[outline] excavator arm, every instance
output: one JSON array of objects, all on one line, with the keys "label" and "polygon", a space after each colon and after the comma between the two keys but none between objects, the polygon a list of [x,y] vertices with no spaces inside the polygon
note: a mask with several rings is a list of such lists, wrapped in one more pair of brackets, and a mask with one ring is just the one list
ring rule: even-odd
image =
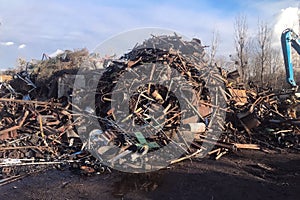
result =
[{"label": "excavator arm", "polygon": [[286,78],[288,83],[293,87],[297,87],[297,85],[294,78],[294,73],[292,61],[292,46],[300,56],[300,40],[298,35],[291,29],[287,29],[285,30],[284,30],[281,36],[281,42],[284,59],[285,66],[286,72]]}]

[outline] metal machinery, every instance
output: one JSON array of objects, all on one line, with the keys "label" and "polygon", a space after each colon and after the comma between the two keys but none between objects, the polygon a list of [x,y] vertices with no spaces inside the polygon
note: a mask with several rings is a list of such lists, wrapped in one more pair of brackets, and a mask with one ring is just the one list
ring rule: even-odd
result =
[{"label": "metal machinery", "polygon": [[284,59],[285,66],[286,72],[286,77],[287,81],[293,88],[297,88],[297,84],[294,78],[294,72],[292,60],[292,46],[300,56],[300,39],[299,37],[292,29],[288,28],[289,29],[284,30],[281,36],[281,42]]}]

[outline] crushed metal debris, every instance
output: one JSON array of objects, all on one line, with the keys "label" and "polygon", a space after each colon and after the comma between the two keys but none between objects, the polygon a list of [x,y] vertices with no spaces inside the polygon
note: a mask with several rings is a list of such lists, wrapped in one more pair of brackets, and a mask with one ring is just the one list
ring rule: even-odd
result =
[{"label": "crushed metal debris", "polygon": [[[252,83],[248,85],[241,82],[237,72],[228,72],[215,65],[209,65],[205,49],[200,40],[185,41],[175,33],[173,36],[153,36],[118,59],[112,57],[104,59],[88,54],[87,50],[67,51],[53,58],[48,57],[35,63],[29,63],[27,72],[19,72],[12,78],[7,78],[0,83],[0,154],[1,184],[19,177],[39,169],[43,166],[67,166],[81,170],[84,174],[101,173],[110,169],[101,163],[103,156],[115,165],[123,165],[135,169],[148,163],[141,163],[138,158],[172,143],[175,149],[182,148],[186,149],[182,157],[173,156],[170,148],[167,164],[156,156],[149,157],[148,162],[152,160],[163,165],[176,163],[183,160],[201,156],[205,150],[204,143],[215,145],[207,154],[217,160],[226,154],[239,149],[289,151],[299,151],[299,120],[296,116],[299,101],[292,90],[274,91],[270,89],[261,90]],[[183,81],[176,85],[171,92],[155,82],[160,77]],[[181,94],[184,89],[187,94],[191,94],[193,98],[189,99],[182,96],[189,112],[181,110],[176,94]],[[82,91],[73,91],[74,78],[82,76]],[[148,124],[147,135],[140,134],[136,128]],[[112,92],[120,100],[120,104],[112,104]],[[107,155],[112,146],[118,146],[120,151]],[[211,130],[222,132],[218,138],[211,137]],[[122,119],[123,128],[117,125],[122,122],[115,119],[117,112]],[[88,142],[93,134],[102,138]],[[130,90],[140,83],[148,81],[136,90]],[[101,129],[95,129],[92,123],[100,123]],[[74,99],[73,92],[78,92],[80,99]],[[224,108],[217,105],[218,101],[224,102]],[[87,104],[94,100],[95,104],[94,108]],[[80,102],[80,108],[72,103],[75,101]],[[124,108],[123,102],[129,101],[128,107]],[[176,70],[177,74],[172,74],[169,68]],[[191,143],[186,142],[186,138],[192,138]],[[123,94],[133,94],[130,98]],[[84,71],[78,71],[83,65]],[[122,80],[122,84],[117,84],[118,80]],[[79,137],[82,133],[88,137]],[[95,149],[93,156],[89,153]],[[95,112],[95,117],[89,114]],[[223,112],[225,121],[221,116]]]}]

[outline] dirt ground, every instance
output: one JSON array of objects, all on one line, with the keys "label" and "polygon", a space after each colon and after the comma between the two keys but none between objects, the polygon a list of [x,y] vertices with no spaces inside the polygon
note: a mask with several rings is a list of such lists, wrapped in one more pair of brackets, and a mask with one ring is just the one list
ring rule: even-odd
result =
[{"label": "dirt ground", "polygon": [[34,200],[51,199],[62,199],[66,200],[79,199],[156,199],[201,199],[216,200],[251,199],[294,200],[299,199],[300,193],[300,154],[290,153],[266,153],[259,151],[243,151],[229,154],[216,161],[210,158],[182,162],[160,171],[147,174],[129,174],[113,171],[98,175],[87,176],[74,173],[69,170],[57,170],[53,169],[40,173],[28,176],[22,179],[0,187],[0,199],[30,199]]}]

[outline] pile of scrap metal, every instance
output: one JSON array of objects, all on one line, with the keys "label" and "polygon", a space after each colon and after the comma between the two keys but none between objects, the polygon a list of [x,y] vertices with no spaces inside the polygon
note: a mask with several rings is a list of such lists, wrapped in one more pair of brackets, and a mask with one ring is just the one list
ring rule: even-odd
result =
[{"label": "pile of scrap metal", "polygon": [[69,108],[70,104],[66,101],[61,100],[60,102],[52,100],[48,102],[23,100],[0,98],[0,108],[1,112],[0,129],[0,174],[1,176],[0,185],[17,178],[22,177],[40,170],[44,170],[50,167],[69,167],[81,173],[99,173],[104,172],[107,168],[94,158],[83,148],[82,143],[78,135],[75,131],[74,126],[81,122],[72,120],[74,116]]},{"label": "pile of scrap metal", "polygon": [[[220,93],[220,88],[223,84],[223,79],[220,73],[220,68],[208,65],[205,58],[206,54],[200,40],[183,41],[177,34],[173,36],[154,36],[140,45],[137,46],[118,60],[112,60],[103,73],[98,83],[95,98],[96,114],[99,118],[100,130],[107,135],[108,141],[104,142],[93,140],[87,135],[87,141],[92,143],[90,151],[98,158],[107,161],[108,165],[123,169],[137,171],[142,168],[153,169],[168,165],[174,160],[178,158],[178,152],[187,154],[194,153],[192,146],[198,149],[201,145],[193,139],[195,138],[200,131],[206,137],[215,138],[221,130],[218,124],[221,120],[221,114],[225,115],[225,109],[220,106],[209,106],[224,101]],[[111,139],[118,149],[111,145]],[[215,130],[214,132],[204,131],[207,129]]]},{"label": "pile of scrap metal", "polygon": [[[280,150],[286,149],[298,151],[300,150],[300,146],[299,142],[300,136],[299,128],[300,123],[299,118],[296,117],[297,107],[299,103],[294,90],[288,90],[275,91],[269,88],[262,89],[257,87],[253,82],[249,82],[247,89],[240,87],[236,79],[226,78],[226,99],[229,110],[226,121],[226,130],[222,136],[224,141],[232,143],[257,144],[262,148],[268,148]],[[231,76],[230,72],[227,76]]]},{"label": "pile of scrap metal", "polygon": [[12,76],[1,75],[0,88],[0,166],[1,184],[24,175],[42,168],[41,166],[59,166],[64,165],[69,166],[73,169],[81,169],[80,172],[85,173],[90,173],[103,172],[105,168],[83,148],[82,143],[74,127],[78,122],[73,120],[73,113],[69,106],[68,97],[62,95],[71,94],[66,90],[71,88],[73,84],[73,80],[67,82],[63,85],[59,84],[64,81],[66,77],[70,76],[74,77],[77,72],[79,67],[87,69],[103,68],[103,59],[99,59],[99,56],[95,54],[88,54],[87,50],[82,50],[61,52],[54,57],[48,57],[40,61],[33,61],[28,63],[25,71],[18,72]]},{"label": "pile of scrap metal", "polygon": [[101,164],[82,148],[82,143],[78,135],[75,131],[74,126],[80,121],[72,121],[73,115],[69,109],[70,105],[67,101],[53,101],[46,102],[0,98],[0,108],[1,112],[0,127],[0,164],[2,179],[20,172],[16,169],[21,166],[53,165],[72,164],[73,167],[80,167],[91,172],[104,169],[100,169]]},{"label": "pile of scrap metal", "polygon": [[[229,150],[244,149],[274,149],[279,150],[288,149],[299,151],[299,137],[297,119],[291,119],[289,115],[297,103],[292,91],[275,92],[267,89],[260,91],[252,83],[247,90],[245,84],[241,83],[237,72],[227,73],[217,66],[208,65],[205,56],[204,48],[199,40],[195,39],[189,42],[183,40],[175,34],[174,36],[154,36],[117,60],[112,60],[103,73],[97,86],[96,99],[96,114],[101,127],[99,136],[104,133],[107,142],[92,141],[88,134],[86,137],[92,146],[90,150],[95,157],[110,162],[106,164],[121,167],[126,165],[137,168],[143,164],[137,162],[132,166],[132,160],[136,160],[132,153],[139,152],[150,161],[160,162],[159,156],[146,157],[143,152],[154,152],[168,144],[174,144],[186,150],[187,158],[205,152],[207,143],[215,145],[215,149],[209,152],[219,158]],[[114,148],[110,146],[111,141],[120,147],[121,151],[112,151],[112,155],[106,152]],[[172,149],[168,153],[170,163],[177,162],[176,156],[172,157]],[[193,94],[188,99],[182,92],[183,88]],[[164,84],[170,87],[168,89],[159,84],[165,80],[173,80]],[[172,81],[181,80],[175,83],[176,87],[171,88]],[[175,69],[178,73],[173,74],[169,68]],[[185,141],[193,137],[191,142]],[[181,103],[178,97],[184,99]],[[96,127],[91,127],[89,133]],[[188,109],[183,112],[183,107]],[[158,123],[158,119],[164,119]],[[173,77],[168,79],[163,77]]]},{"label": "pile of scrap metal", "polygon": [[[172,36],[154,36],[137,46],[119,59],[109,59],[106,67],[83,67],[83,70],[77,71],[88,57],[87,51],[79,51],[77,55],[68,53],[42,61],[32,67],[32,77],[25,73],[19,73],[16,79],[11,80],[1,92],[0,107],[1,116],[0,121],[0,145],[2,177],[20,172],[12,172],[15,166],[58,164],[70,164],[78,166],[87,171],[95,172],[104,170],[100,162],[111,166],[124,166],[133,168],[146,167],[145,163],[141,163],[141,157],[146,158],[147,162],[164,165],[176,162],[199,155],[209,149],[209,155],[215,155],[217,159],[231,150],[242,149],[288,149],[299,150],[299,123],[293,112],[298,102],[292,91],[276,92],[269,90],[260,91],[252,83],[248,87],[241,83],[237,72],[228,73],[216,65],[209,65],[201,41],[197,39],[185,41],[176,34]],[[151,153],[167,146],[169,149],[163,159]],[[184,149],[182,159],[173,153],[179,149]],[[80,76],[80,89],[74,87]],[[205,144],[213,144],[215,148],[210,150]],[[25,82],[27,84],[14,84],[16,80]],[[34,101],[29,99],[42,99],[47,101]],[[62,87],[59,83],[63,83],[68,87]],[[91,152],[96,159],[84,150]],[[117,147],[117,151],[108,151]],[[35,90],[47,95],[41,95]]]}]

